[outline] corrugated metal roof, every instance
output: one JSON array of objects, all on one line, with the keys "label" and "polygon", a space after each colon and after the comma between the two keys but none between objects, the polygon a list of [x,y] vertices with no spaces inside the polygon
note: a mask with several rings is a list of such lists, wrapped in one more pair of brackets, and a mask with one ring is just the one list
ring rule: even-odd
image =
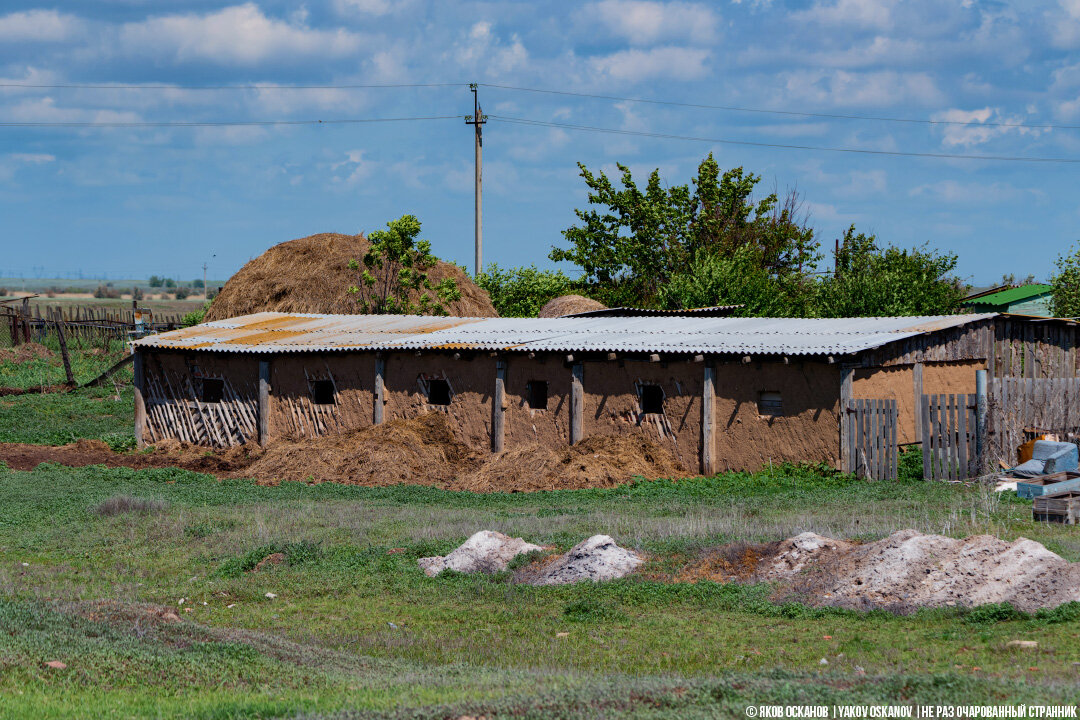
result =
[{"label": "corrugated metal roof", "polygon": [[924,333],[941,330],[992,317],[994,313],[945,316],[828,319],[656,317],[551,318],[474,318],[361,315],[318,315],[266,312],[203,324],[136,340],[136,346],[222,352],[263,353],[399,349],[420,350],[467,349],[490,351],[627,352],[804,355],[851,354]]}]

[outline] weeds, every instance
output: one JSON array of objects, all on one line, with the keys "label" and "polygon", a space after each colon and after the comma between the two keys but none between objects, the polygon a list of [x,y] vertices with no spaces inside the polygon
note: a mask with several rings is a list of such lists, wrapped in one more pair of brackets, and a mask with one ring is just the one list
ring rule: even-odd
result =
[{"label": "weeds", "polygon": [[111,517],[124,514],[135,514],[144,515],[164,512],[168,507],[168,503],[162,500],[137,497],[126,495],[119,495],[111,497],[100,503],[94,509],[94,513],[101,517]]}]

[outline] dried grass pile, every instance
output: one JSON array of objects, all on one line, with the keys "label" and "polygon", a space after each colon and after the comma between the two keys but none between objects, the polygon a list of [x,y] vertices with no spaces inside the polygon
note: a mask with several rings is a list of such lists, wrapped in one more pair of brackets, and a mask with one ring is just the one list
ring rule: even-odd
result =
[{"label": "dried grass pile", "polygon": [[541,309],[538,315],[539,318],[555,318],[585,312],[604,309],[608,307],[598,301],[579,295],[572,294],[557,297],[547,302]]},{"label": "dried grass pile", "polygon": [[[312,313],[355,314],[357,310],[356,302],[347,292],[348,286],[356,284],[356,273],[346,267],[351,259],[361,259],[369,246],[364,236],[333,233],[322,233],[274,245],[258,257],[249,261],[227,282],[206,313],[206,321],[217,320],[264,311]],[[427,273],[432,285],[448,277],[454,279],[461,293],[461,299],[450,304],[447,309],[450,315],[465,317],[497,317],[496,312],[486,291],[479,287],[456,265],[440,261]]]}]

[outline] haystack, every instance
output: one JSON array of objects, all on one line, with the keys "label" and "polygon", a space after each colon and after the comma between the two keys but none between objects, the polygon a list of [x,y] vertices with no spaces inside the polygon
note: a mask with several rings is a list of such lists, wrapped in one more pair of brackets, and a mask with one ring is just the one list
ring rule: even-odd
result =
[{"label": "haystack", "polygon": [[545,304],[539,312],[538,317],[543,318],[555,318],[583,312],[606,309],[605,305],[595,300],[580,295],[572,294],[554,298]]},{"label": "haystack", "polygon": [[[353,314],[358,312],[357,302],[347,292],[348,286],[357,284],[356,273],[346,267],[351,259],[361,259],[370,247],[364,236],[333,233],[322,233],[275,245],[243,266],[225,285],[206,314],[206,320],[217,320],[264,311],[311,313]],[[461,299],[450,304],[447,309],[450,315],[465,317],[498,317],[487,292],[479,287],[456,265],[440,261],[427,274],[433,285],[448,277],[454,279],[461,294]]]}]

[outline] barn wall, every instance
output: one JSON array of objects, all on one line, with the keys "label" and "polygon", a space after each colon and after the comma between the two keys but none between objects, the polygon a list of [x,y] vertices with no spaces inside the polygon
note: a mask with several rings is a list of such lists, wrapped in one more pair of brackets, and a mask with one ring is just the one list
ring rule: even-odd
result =
[{"label": "barn wall", "polygon": [[[538,356],[534,359],[521,356],[508,356],[505,384],[505,422],[504,427],[505,449],[533,443],[537,443],[555,448],[569,444],[569,434],[571,370],[563,363],[562,355]],[[532,381],[543,381],[548,383],[548,404],[546,410],[533,410],[529,408],[527,397],[527,384]],[[494,374],[490,380],[494,386]]]},{"label": "barn wall", "polygon": [[[681,361],[659,363],[624,361],[584,363],[583,436],[623,434],[629,432],[640,433],[668,449],[689,472],[697,472],[700,464],[703,364]],[[638,384],[656,384],[662,387],[665,398],[663,415],[641,415]],[[569,388],[569,369],[565,381]]]},{"label": "barn wall", "polygon": [[[147,407],[146,428],[149,442],[174,439],[217,447],[240,444],[257,439],[257,399],[258,361],[253,356],[199,353],[183,353],[140,350],[144,358],[144,395]],[[222,402],[209,404],[199,402],[202,378],[223,379],[226,392]]]},{"label": "barn wall", "polygon": [[[835,465],[839,463],[839,421],[840,365],[808,361],[802,362],[792,361],[789,365],[777,362],[730,363],[718,364],[716,370],[716,455],[718,467],[723,470],[756,470],[770,462],[823,462]],[[781,393],[784,415],[776,417],[760,416],[757,403],[761,391]]]},{"label": "barn wall", "polygon": [[[460,440],[477,449],[491,449],[492,407],[496,373],[496,359],[486,355],[466,356],[456,360],[450,355],[395,353],[386,357],[386,395],[385,418],[411,418],[434,410],[447,413],[451,426]],[[429,405],[424,388],[427,381],[434,378],[446,379],[454,392],[450,406]]]},{"label": "barn wall", "polygon": [[[373,353],[323,354],[281,354],[271,359],[270,406],[270,437],[308,437],[370,426],[373,422],[373,392],[375,376],[375,359]],[[314,404],[311,383],[318,380],[332,380],[336,391],[333,405]]]}]

